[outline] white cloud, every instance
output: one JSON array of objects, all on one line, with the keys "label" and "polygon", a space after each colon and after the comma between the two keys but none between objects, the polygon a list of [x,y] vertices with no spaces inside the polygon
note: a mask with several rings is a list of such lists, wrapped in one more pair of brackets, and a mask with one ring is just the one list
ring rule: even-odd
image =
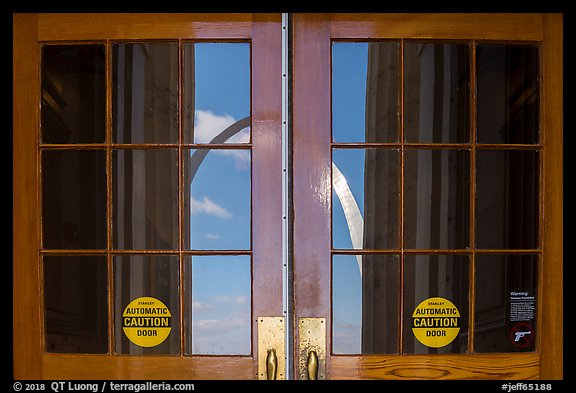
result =
[{"label": "white cloud", "polygon": [[234,316],[230,318],[214,319],[205,319],[193,320],[193,327],[196,332],[202,332],[203,334],[208,336],[213,335],[220,338],[223,332],[232,332],[241,328],[245,328],[249,326],[249,319],[245,316]]},{"label": "white cloud", "polygon": [[219,302],[222,302],[238,304],[243,304],[247,303],[248,299],[246,296],[228,296],[222,295],[224,296],[218,296],[214,299]]},{"label": "white cloud", "polygon": [[193,311],[206,310],[212,309],[213,307],[212,305],[208,303],[198,302],[192,302],[192,309]]},{"label": "white cloud", "polygon": [[[237,121],[234,117],[226,114],[222,115],[217,115],[210,111],[198,110],[195,113],[195,122],[194,126],[195,138],[195,142],[200,143],[209,143],[219,134],[228,127]],[[235,159],[235,165],[238,170],[248,170],[250,161],[250,155],[248,150],[225,150],[219,149],[214,151],[222,155],[230,156]],[[250,126],[243,129],[226,141],[226,143],[248,143],[250,140]]]},{"label": "white cloud", "polygon": [[[228,114],[220,115],[216,115],[211,111],[197,110],[195,113],[194,129],[196,143],[210,143],[214,137],[215,137],[228,127],[238,120]],[[248,143],[250,138],[250,128],[245,128],[225,142],[232,143]]]},{"label": "white cloud", "polygon": [[192,197],[191,198],[191,210],[192,214],[203,213],[215,216],[219,218],[228,219],[232,217],[232,213],[227,210],[206,197],[205,196],[202,200],[198,200]]},{"label": "white cloud", "polygon": [[205,236],[206,239],[211,240],[217,240],[221,238],[220,235],[211,233],[206,233]]}]

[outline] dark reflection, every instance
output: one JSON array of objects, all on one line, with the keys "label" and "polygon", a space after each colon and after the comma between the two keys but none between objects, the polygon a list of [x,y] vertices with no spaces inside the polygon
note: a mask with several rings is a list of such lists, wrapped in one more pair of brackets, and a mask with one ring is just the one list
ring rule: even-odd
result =
[{"label": "dark reflection", "polygon": [[[250,44],[243,42],[228,43],[224,42],[206,42],[200,43],[184,43],[183,97],[184,115],[183,121],[184,143],[250,143],[250,87],[251,83],[250,54]],[[239,127],[238,132],[230,133],[224,139],[220,133],[230,127],[234,128]]]},{"label": "dark reflection", "polygon": [[533,351],[535,348],[537,320],[536,322],[537,297],[538,267],[536,255],[477,255],[476,260],[476,266],[475,327],[474,344],[475,352],[520,352]]},{"label": "dark reflection", "polygon": [[86,151],[74,150],[43,150],[42,155],[42,223],[43,247],[49,249],[106,249],[107,245],[106,224],[106,152],[97,150]]},{"label": "dark reflection", "polygon": [[[436,255],[405,255],[404,268],[404,354],[430,354],[463,353],[467,352],[468,328],[469,257],[465,255]],[[460,315],[459,322],[460,331],[453,341],[445,346],[437,348],[425,346],[415,336],[412,330],[412,316],[416,307],[424,300],[433,297],[439,297],[449,300],[458,310]]]},{"label": "dark reflection", "polygon": [[477,183],[476,230],[476,244],[478,248],[493,249],[532,249],[538,247],[538,155],[537,151],[509,150],[500,151],[490,150],[477,150],[477,170],[476,179]]},{"label": "dark reflection", "polygon": [[185,262],[186,317],[185,321],[186,337],[186,354],[223,355],[251,355],[251,343],[251,257],[247,255],[211,255],[186,257]]},{"label": "dark reflection", "polygon": [[333,352],[340,354],[377,354],[398,353],[398,344],[399,264],[399,255],[333,255],[333,278],[332,307]]},{"label": "dark reflection", "polygon": [[[114,256],[115,329],[115,352],[119,354],[145,355],[150,354],[180,354],[179,303],[179,267],[178,256],[142,255]],[[139,346],[130,341],[123,330],[123,320],[122,316],[125,309],[132,301],[141,297],[150,297],[160,300],[170,311],[170,332],[166,340],[156,346],[146,347]]]},{"label": "dark reflection", "polygon": [[333,206],[332,210],[333,242],[333,247],[340,249],[382,249],[399,247],[399,153],[397,149],[333,149],[332,179],[333,191],[332,196]]},{"label": "dark reflection", "polygon": [[404,53],[404,97],[405,129],[404,133],[406,142],[432,143],[464,143],[469,141],[469,116],[470,108],[469,101],[470,93],[469,89],[470,77],[469,45],[465,44],[415,43],[406,43]]},{"label": "dark reflection", "polygon": [[337,142],[398,142],[399,106],[399,44],[395,42],[335,42],[332,47],[332,116],[333,140]]},{"label": "dark reflection", "polygon": [[539,137],[539,116],[538,47],[533,45],[478,44],[477,49],[477,139],[479,143],[514,143],[525,144],[538,143]]},{"label": "dark reflection", "polygon": [[106,256],[44,256],[44,299],[46,351],[52,353],[108,353],[108,328],[107,279]]},{"label": "dark reflection", "polygon": [[176,150],[151,150],[119,150],[113,151],[113,245],[115,249],[178,249],[178,171],[177,167],[178,155]]},{"label": "dark reflection", "polygon": [[451,249],[463,249],[469,247],[469,150],[405,150],[405,174],[404,178],[405,192],[405,220],[404,243],[406,248],[434,249],[438,248]]},{"label": "dark reflection", "polygon": [[251,153],[249,149],[192,149],[184,151],[184,218],[184,246],[188,249],[215,250],[249,250],[251,246]]},{"label": "dark reflection", "polygon": [[124,43],[112,45],[113,57],[112,72],[113,94],[113,125],[112,129],[113,141],[117,143],[178,143],[178,43],[165,43]]},{"label": "dark reflection", "polygon": [[42,47],[42,102],[41,109],[42,133],[41,137],[42,143],[103,143],[105,139],[106,106],[105,51],[104,45],[47,45]]}]

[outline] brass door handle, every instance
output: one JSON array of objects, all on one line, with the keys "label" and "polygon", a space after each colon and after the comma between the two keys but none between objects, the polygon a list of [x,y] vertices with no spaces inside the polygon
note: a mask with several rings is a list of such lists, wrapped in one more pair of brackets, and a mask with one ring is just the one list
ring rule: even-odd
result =
[{"label": "brass door handle", "polygon": [[277,368],[278,361],[275,349],[268,349],[267,354],[266,362],[267,376],[267,380],[276,380]]},{"label": "brass door handle", "polygon": [[318,372],[318,358],[315,350],[310,350],[308,354],[307,369],[308,375],[308,379],[311,380],[317,380]]}]

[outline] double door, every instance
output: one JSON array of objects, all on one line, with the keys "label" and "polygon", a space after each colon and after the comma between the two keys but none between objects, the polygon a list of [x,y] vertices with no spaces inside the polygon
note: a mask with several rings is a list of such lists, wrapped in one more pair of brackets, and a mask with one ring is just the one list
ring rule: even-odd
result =
[{"label": "double door", "polygon": [[279,14],[31,14],[14,16],[14,378],[87,379],[517,379],[562,377],[562,125],[562,18],[544,14],[293,14],[289,19]]}]

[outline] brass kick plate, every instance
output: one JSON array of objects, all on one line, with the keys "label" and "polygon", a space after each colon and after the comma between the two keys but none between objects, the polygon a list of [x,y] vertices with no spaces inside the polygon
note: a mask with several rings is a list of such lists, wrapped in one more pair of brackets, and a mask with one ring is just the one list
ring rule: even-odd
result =
[{"label": "brass kick plate", "polygon": [[277,365],[276,380],[285,380],[285,317],[258,317],[258,380],[267,380],[267,367],[266,362],[269,349],[275,349],[277,358]]},{"label": "brass kick plate", "polygon": [[298,371],[300,380],[308,380],[307,364],[310,351],[315,351],[318,359],[318,372],[317,379],[322,380],[326,379],[326,318],[300,318],[298,324],[299,343],[298,354]]}]

